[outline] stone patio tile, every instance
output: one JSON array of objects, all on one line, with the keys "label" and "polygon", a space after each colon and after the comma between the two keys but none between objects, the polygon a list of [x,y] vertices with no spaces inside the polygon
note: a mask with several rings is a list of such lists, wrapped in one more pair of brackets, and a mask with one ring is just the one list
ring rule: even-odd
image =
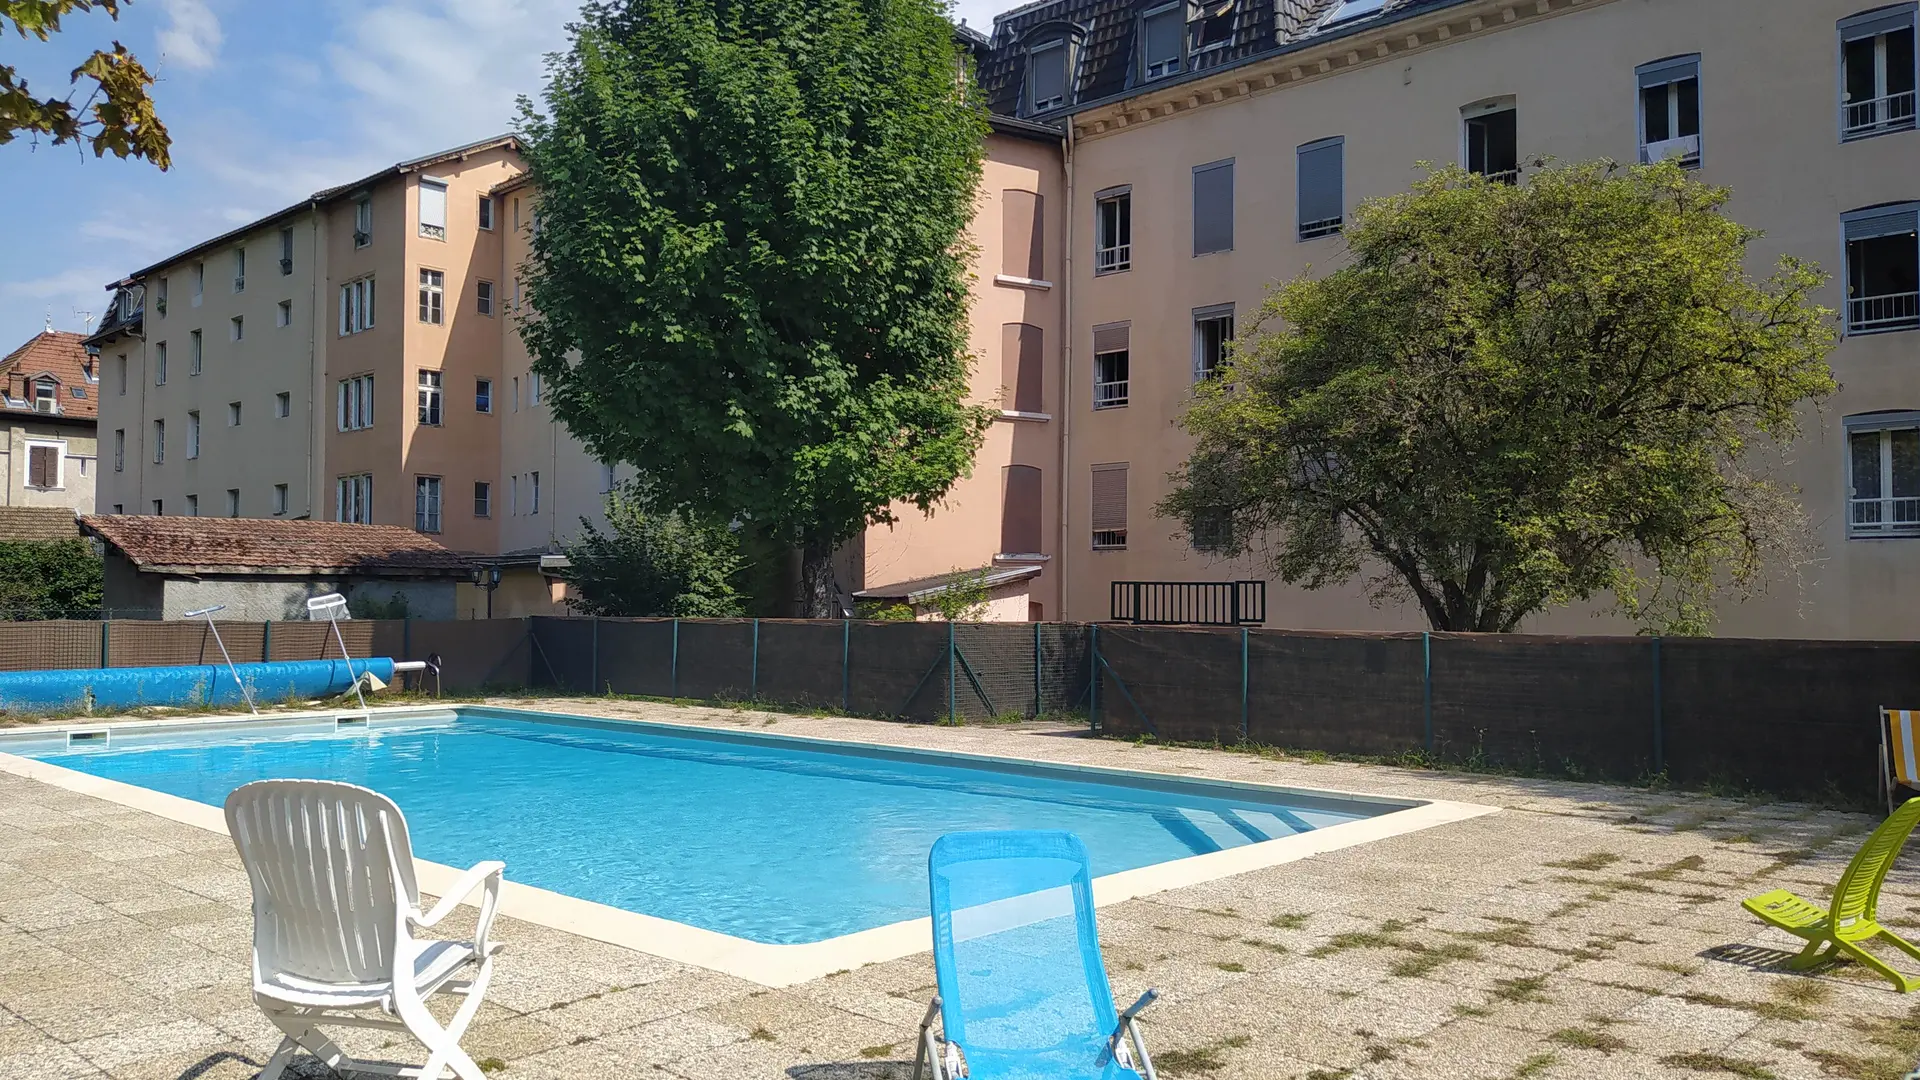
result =
[{"label": "stone patio tile", "polygon": [[645,1063],[620,1054],[591,1041],[565,1046],[515,1061],[502,1076],[507,1080],[662,1080],[672,1076],[650,1063]]},{"label": "stone patio tile", "polygon": [[6,1005],[10,1010],[52,1037],[67,1044],[140,1026],[187,1018],[162,1006],[133,986],[115,979],[98,979],[90,982],[12,996]]},{"label": "stone patio tile", "polygon": [[67,1046],[57,1043],[51,1043],[17,1054],[0,1055],[0,1080],[76,1080],[105,1076],[100,1070]]},{"label": "stone patio tile", "polygon": [[685,1013],[626,1028],[591,1040],[598,1048],[636,1064],[652,1066],[702,1054],[749,1037],[735,1025],[714,1021],[699,1013]]},{"label": "stone patio tile", "polygon": [[1621,1014],[1621,1022],[1611,1027],[1610,1031],[1641,1051],[1658,1056],[1674,1053],[1717,1052],[1758,1025],[1760,1019],[1747,1011],[1693,1003],[1672,997],[1654,996]]},{"label": "stone patio tile", "polygon": [[204,1022],[189,1017],[159,1023],[152,1023],[126,1028],[73,1043],[72,1048],[97,1067],[110,1073],[119,1068],[154,1059],[176,1057],[222,1039],[222,1033]]}]

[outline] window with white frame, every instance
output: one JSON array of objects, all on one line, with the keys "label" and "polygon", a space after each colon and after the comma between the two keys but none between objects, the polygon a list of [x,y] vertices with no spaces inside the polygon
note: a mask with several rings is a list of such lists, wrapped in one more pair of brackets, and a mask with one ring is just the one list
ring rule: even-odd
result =
[{"label": "window with white frame", "polygon": [[164,318],[167,309],[170,291],[170,276],[164,276],[158,279],[158,288],[156,306],[158,314]]},{"label": "window with white frame", "polygon": [[473,487],[473,513],[476,518],[489,518],[491,514],[491,483],[483,481],[475,481]]},{"label": "window with white frame", "polygon": [[1519,168],[1517,145],[1517,104],[1509,98],[1463,107],[1464,145],[1466,166],[1469,172],[1482,175],[1493,181],[1511,184],[1518,182]]},{"label": "window with white frame", "polygon": [[164,501],[158,498],[151,500],[151,513],[155,516],[164,516]]},{"label": "window with white frame", "polygon": [[528,402],[530,407],[537,406],[541,403],[542,391],[542,380],[540,374],[536,372],[530,372],[528,377],[529,397]]},{"label": "window with white frame", "polygon": [[197,410],[187,412],[187,439],[186,456],[189,460],[198,459],[200,451],[201,415]]},{"label": "window with white frame", "polygon": [[1186,39],[1187,7],[1186,0],[1145,11],[1141,17],[1139,36],[1141,42],[1140,67],[1145,82],[1180,74],[1184,66],[1184,47]]},{"label": "window with white frame", "polygon": [[230,340],[237,342],[243,340],[244,336],[244,317],[236,315],[230,319]]},{"label": "window with white frame", "polygon": [[418,187],[419,235],[433,239],[444,240],[446,235],[447,207],[447,184],[441,180],[421,178]]},{"label": "window with white frame", "polygon": [[490,195],[482,193],[479,197],[478,226],[481,230],[491,231],[494,227],[495,199]]},{"label": "window with white frame", "polygon": [[368,246],[372,238],[372,212],[370,195],[364,194],[354,198],[354,245],[356,249]]},{"label": "window with white frame", "polygon": [[1701,161],[1700,55],[1693,54],[1649,63],[1636,69],[1639,103],[1639,155],[1641,163],[1652,163],[1672,158],[1688,169],[1698,167]]},{"label": "window with white frame", "polygon": [[1187,44],[1192,70],[1203,70],[1222,62],[1226,57],[1226,52],[1232,45],[1236,34],[1239,5],[1231,0],[1216,0],[1201,5],[1195,17],[1187,23],[1188,40]]},{"label": "window with white frame", "polygon": [[125,429],[115,429],[114,434],[113,466],[115,473],[124,471],[126,443],[126,434]]},{"label": "window with white frame", "polygon": [[199,516],[199,502],[198,495],[190,493],[185,497],[186,516]]},{"label": "window with white frame", "polygon": [[1845,324],[1849,335],[1920,329],[1920,203],[1907,203],[1859,210],[1843,215],[1847,285]]},{"label": "window with white frame", "polygon": [[197,376],[202,373],[204,357],[204,340],[202,330],[195,329],[189,332],[189,376]]},{"label": "window with white frame", "polygon": [[1907,411],[1849,416],[1844,419],[1847,436],[1847,463],[1849,483],[1848,534],[1852,539],[1897,536],[1920,536],[1920,412]]},{"label": "window with white frame", "polygon": [[1320,27],[1327,27],[1377,14],[1385,7],[1386,0],[1343,0],[1321,20]]},{"label": "window with white frame", "polygon": [[[115,378],[118,395],[122,396],[126,394],[128,375],[128,360],[126,354],[117,354],[115,364]],[[164,342],[156,344],[156,349],[164,349]]]},{"label": "window with white frame", "polygon": [[294,230],[290,227],[285,227],[280,230],[280,251],[279,268],[283,276],[293,273],[294,259]]},{"label": "window with white frame", "polygon": [[1130,187],[1118,187],[1096,192],[1095,253],[1095,274],[1123,272],[1131,268],[1131,208]]},{"label": "window with white frame", "polygon": [[421,368],[418,372],[417,385],[417,417],[420,425],[441,426],[443,419],[442,371]]},{"label": "window with white frame", "polygon": [[292,319],[292,300],[281,300],[276,307],[276,326],[282,328],[290,326]]},{"label": "window with white frame", "polygon": [[1067,64],[1069,49],[1068,43],[1062,39],[1036,46],[1028,52],[1028,92],[1030,113],[1040,113],[1059,107],[1066,102],[1068,77]]},{"label": "window with white frame", "polygon": [[1344,217],[1344,136],[1335,136],[1300,145],[1296,150],[1297,172],[1297,238],[1304,241],[1342,232]]},{"label": "window with white frame", "polygon": [[1193,377],[1196,382],[1216,376],[1224,366],[1234,337],[1234,305],[1226,304],[1193,309],[1194,362]]},{"label": "window with white frame", "polygon": [[164,463],[165,457],[165,427],[164,420],[157,419],[152,422],[153,463],[158,464]]},{"label": "window with white frame", "polygon": [[340,285],[339,312],[339,336],[346,336],[370,329],[375,325],[375,277],[369,276]]},{"label": "window with white frame", "polygon": [[154,385],[162,385],[166,384],[168,351],[166,341],[156,342],[154,353]]},{"label": "window with white frame", "polygon": [[287,513],[289,504],[287,484],[282,483],[274,485],[273,493],[272,514],[277,515],[283,515]]},{"label": "window with white frame", "polygon": [[602,462],[600,466],[601,470],[600,494],[610,494],[617,485],[617,467],[614,463]]},{"label": "window with white frame", "polygon": [[290,392],[281,392],[276,394],[275,401],[275,418],[288,418],[291,414],[291,403]]},{"label": "window with white frame", "polygon": [[338,384],[337,405],[337,429],[341,432],[371,428],[374,418],[374,375],[364,374],[340,380]]},{"label": "window with white frame", "polygon": [[529,514],[538,514],[540,510],[541,478],[539,471],[531,471],[529,475]]},{"label": "window with white frame", "polygon": [[476,379],[475,386],[475,407],[477,413],[491,413],[493,409],[493,382],[489,379]]},{"label": "window with white frame", "polygon": [[338,477],[336,484],[336,520],[344,523],[371,524],[373,475],[364,473]]},{"label": "window with white frame", "polygon": [[200,306],[203,300],[205,280],[205,262],[196,262],[192,268],[191,277],[191,304],[196,307]]},{"label": "window with white frame", "polygon": [[515,474],[510,477],[510,516],[517,516],[519,511],[520,474]]},{"label": "window with white frame", "polygon": [[1849,141],[1914,129],[1916,121],[1916,52],[1915,47],[1916,3],[1908,2],[1861,13],[1838,23],[1842,69],[1840,115],[1842,141]]},{"label": "window with white frame", "polygon": [[226,516],[230,518],[236,518],[240,516],[240,489],[226,489]]},{"label": "window with white frame", "polygon": [[34,380],[33,397],[33,411],[46,414],[56,414],[60,412],[58,395],[59,385],[55,380],[48,378],[42,378]]},{"label": "window with white frame", "polygon": [[418,318],[421,323],[436,324],[443,323],[444,283],[444,273],[438,270],[422,269],[419,273]]},{"label": "window with white frame", "polygon": [[237,293],[244,291],[246,279],[246,250],[243,246],[234,250],[234,268],[233,291]]},{"label": "window with white frame", "polygon": [[511,407],[512,411],[516,412],[520,411],[521,403],[520,382],[519,377],[516,376],[511,378]]},{"label": "window with white frame", "polygon": [[418,476],[416,480],[416,531],[435,533],[441,532],[441,514],[442,478],[435,476]]},{"label": "window with white frame", "polygon": [[1130,322],[1098,325],[1093,330],[1093,407],[1100,410],[1127,406],[1130,358]]},{"label": "window with white frame", "polygon": [[494,282],[479,279],[477,283],[477,313],[484,316],[492,316],[494,312]]},{"label": "window with white frame", "polygon": [[228,403],[228,426],[233,427],[240,426],[242,421],[242,403],[238,401],[234,401]]}]

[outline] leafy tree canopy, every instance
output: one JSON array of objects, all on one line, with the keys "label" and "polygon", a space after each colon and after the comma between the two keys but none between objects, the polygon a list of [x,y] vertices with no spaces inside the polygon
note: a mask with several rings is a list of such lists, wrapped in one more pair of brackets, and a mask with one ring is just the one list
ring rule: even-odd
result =
[{"label": "leafy tree canopy", "polygon": [[565,578],[579,593],[569,604],[580,614],[604,616],[710,618],[744,615],[746,603],[734,585],[744,566],[737,536],[728,528],[688,520],[677,513],[649,513],[632,487],[608,497],[607,512],[610,534],[604,534],[584,520],[582,535],[566,550],[571,564]]},{"label": "leafy tree canopy", "polygon": [[1200,388],[1184,419],[1197,442],[1160,509],[1232,555],[1257,549],[1282,579],[1316,589],[1364,577],[1376,602],[1414,598],[1436,630],[1513,631],[1528,614],[1611,591],[1623,611],[1647,627],[1704,633],[1716,589],[1754,586],[1771,556],[1789,557],[1799,542],[1801,515],[1792,493],[1754,462],[1756,446],[1792,440],[1802,404],[1836,388],[1824,358],[1834,342],[1834,314],[1810,300],[1825,280],[1818,269],[1787,257],[1762,281],[1747,274],[1748,247],[1758,235],[1723,214],[1729,192],[1699,183],[1673,164],[1623,169],[1604,162],[1541,169],[1523,186],[1500,185],[1451,167],[1431,173],[1409,193],[1363,204],[1346,230],[1350,259],[1330,274],[1277,286],[1221,378]]},{"label": "leafy tree canopy", "polygon": [[[85,141],[99,158],[110,152],[121,158],[143,158],[163,170],[170,167],[170,135],[155,113],[148,89],[155,81],[136,57],[115,40],[110,51],[96,50],[71,72],[68,96],[37,99],[13,65],[0,64],[0,145],[14,140],[21,132],[48,137],[52,145]],[[0,36],[9,27],[23,40],[30,35],[43,43],[60,30],[63,15],[100,9],[117,21],[122,0],[0,0]],[[84,79],[93,85],[86,99],[76,105],[74,99]]]},{"label": "leafy tree canopy", "polygon": [[99,617],[103,598],[103,562],[88,541],[79,538],[54,541],[0,541],[0,619],[23,620]]},{"label": "leafy tree canopy", "polygon": [[967,404],[968,279],[964,237],[980,172],[985,123],[939,0],[628,0],[587,5],[568,52],[553,59],[543,115],[523,101],[524,140],[540,200],[527,282],[535,311],[520,327],[560,419],[603,460],[632,462],[648,476],[650,505],[708,521],[741,523],[804,551],[812,613],[823,614],[831,550],[902,502],[928,509],[968,470],[989,417]]}]

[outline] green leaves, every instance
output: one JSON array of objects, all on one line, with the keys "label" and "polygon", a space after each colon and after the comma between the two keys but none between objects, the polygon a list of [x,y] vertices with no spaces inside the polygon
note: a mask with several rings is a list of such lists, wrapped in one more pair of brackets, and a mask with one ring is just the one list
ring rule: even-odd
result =
[{"label": "green leaves", "polygon": [[611,534],[604,534],[583,520],[583,534],[567,551],[571,565],[565,577],[580,593],[570,604],[581,614],[605,616],[713,618],[744,615],[744,601],[734,584],[746,564],[736,534],[724,527],[692,523],[677,514],[652,514],[643,509],[633,489],[610,494],[606,511]]},{"label": "green leaves", "polygon": [[0,618],[19,620],[98,617],[102,601],[103,563],[86,540],[73,539],[54,541],[0,541]]},{"label": "green leaves", "polygon": [[[170,137],[155,113],[148,89],[155,81],[140,62],[116,40],[111,51],[96,50],[71,72],[69,96],[65,98],[36,99],[12,65],[0,65],[0,145],[14,140],[20,132],[48,135],[52,145],[86,140],[99,158],[110,152],[120,158],[141,157],[163,170],[170,167]],[[0,0],[0,32],[10,25],[19,37],[46,41],[60,30],[61,16],[74,11],[103,10],[118,20],[119,0]],[[78,106],[72,98],[84,78],[95,87]]]},{"label": "green leaves", "polygon": [[1816,268],[1787,259],[1763,282],[1745,273],[1747,247],[1757,235],[1721,214],[1728,192],[1700,184],[1673,164],[1625,169],[1602,163],[1538,170],[1524,187],[1501,186],[1452,168],[1429,175],[1408,194],[1364,204],[1347,230],[1351,262],[1328,276],[1276,287],[1222,380],[1202,388],[1185,418],[1198,443],[1161,510],[1186,522],[1230,518],[1235,552],[1259,545],[1283,579],[1320,588],[1366,574],[1376,600],[1416,599],[1436,629],[1509,631],[1530,613],[1611,590],[1625,613],[1655,628],[1703,632],[1716,587],[1758,584],[1767,555],[1792,554],[1800,515],[1789,492],[1752,460],[1755,444],[1784,444],[1797,434],[1798,406],[1835,388],[1824,358],[1834,341],[1834,315],[1809,299],[1825,280]]},{"label": "green leaves", "polygon": [[958,53],[936,0],[633,0],[586,7],[571,51],[552,60],[543,114],[523,101],[523,133],[540,194],[540,224],[526,278],[537,314],[520,328],[562,420],[603,459],[635,463],[648,476],[651,505],[708,521],[741,521],[786,543],[830,550],[901,503],[930,507],[967,471],[987,421],[985,410],[964,405],[968,374],[964,232],[980,170],[985,118],[955,86]]}]

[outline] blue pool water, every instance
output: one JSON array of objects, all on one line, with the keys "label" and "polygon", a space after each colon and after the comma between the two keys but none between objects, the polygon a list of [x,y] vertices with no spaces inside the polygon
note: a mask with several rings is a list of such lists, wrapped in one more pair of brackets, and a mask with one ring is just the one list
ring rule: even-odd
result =
[{"label": "blue pool water", "polygon": [[1100,875],[1284,836],[1397,809],[1392,805],[1303,797],[1283,801],[1256,789],[1078,779],[1069,770],[973,768],[922,755],[831,749],[779,739],[710,735],[485,709],[465,709],[392,726],[336,731],[242,726],[175,734],[116,735],[107,749],[0,743],[0,750],[217,806],[239,784],[268,777],[343,779],[394,798],[409,820],[417,856],[461,868],[486,858],[506,861],[508,878],[569,895],[762,942],[811,942],[927,914],[926,854],[941,833],[979,829],[1064,829],[1080,834]]}]

